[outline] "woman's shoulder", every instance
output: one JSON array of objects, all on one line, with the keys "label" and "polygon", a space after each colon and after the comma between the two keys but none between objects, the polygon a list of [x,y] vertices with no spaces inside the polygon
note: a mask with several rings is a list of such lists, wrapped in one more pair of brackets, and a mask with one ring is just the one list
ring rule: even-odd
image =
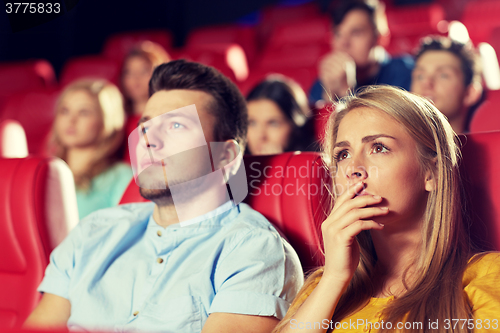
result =
[{"label": "woman's shoulder", "polygon": [[490,277],[496,277],[500,278],[500,252],[486,252],[482,253],[479,253],[475,255],[470,259],[467,267],[464,273],[463,281],[464,287],[474,284],[479,280],[482,281],[488,281]]}]

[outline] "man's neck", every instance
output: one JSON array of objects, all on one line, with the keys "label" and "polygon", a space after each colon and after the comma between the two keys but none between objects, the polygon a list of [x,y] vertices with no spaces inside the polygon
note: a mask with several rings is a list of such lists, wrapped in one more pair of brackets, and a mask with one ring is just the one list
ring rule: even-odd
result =
[{"label": "man's neck", "polygon": [[[175,200],[175,205],[172,196],[167,197],[155,202],[156,203],[153,214],[153,218],[157,224],[165,228],[174,224],[187,221],[206,214],[214,210],[226,202],[227,202],[227,196],[225,193],[221,193],[220,189],[212,188],[193,196],[190,200],[186,201],[179,200]],[[225,187],[221,189],[225,190]]]}]

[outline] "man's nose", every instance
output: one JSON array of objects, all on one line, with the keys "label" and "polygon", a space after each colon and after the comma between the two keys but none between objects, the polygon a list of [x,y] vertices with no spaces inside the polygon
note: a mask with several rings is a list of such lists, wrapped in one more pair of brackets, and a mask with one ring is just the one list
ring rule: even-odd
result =
[{"label": "man's nose", "polygon": [[143,138],[143,144],[146,148],[151,149],[161,149],[163,146],[163,140],[160,136],[158,132],[153,129],[146,132],[142,128]]}]

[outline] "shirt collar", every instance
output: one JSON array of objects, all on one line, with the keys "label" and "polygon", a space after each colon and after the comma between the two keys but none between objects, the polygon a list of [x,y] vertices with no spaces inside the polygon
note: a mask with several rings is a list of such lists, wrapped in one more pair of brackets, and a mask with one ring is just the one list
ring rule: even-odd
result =
[{"label": "shirt collar", "polygon": [[[235,206],[232,200],[228,201],[215,209],[203,215],[196,217],[195,218],[170,225],[164,229],[173,230],[187,230],[192,231],[203,228],[207,228],[220,226],[226,219],[228,217],[239,214],[239,206],[237,205]],[[159,228],[163,229],[164,228],[157,224],[153,217],[152,213],[148,222],[147,228]]]}]

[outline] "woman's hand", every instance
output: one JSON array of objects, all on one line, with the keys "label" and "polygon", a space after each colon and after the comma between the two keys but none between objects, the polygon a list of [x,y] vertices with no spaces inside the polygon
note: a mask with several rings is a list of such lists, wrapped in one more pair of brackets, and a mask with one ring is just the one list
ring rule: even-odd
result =
[{"label": "woman's hand", "polygon": [[369,207],[382,202],[382,197],[369,195],[359,196],[355,195],[363,190],[363,182],[359,182],[337,198],[333,209],[330,215],[322,224],[322,230],[325,252],[325,264],[323,278],[343,284],[345,287],[349,283],[359,262],[359,247],[354,237],[364,230],[368,230],[372,229],[381,230],[384,226],[370,219],[377,216],[385,215],[389,212],[387,207]]}]

